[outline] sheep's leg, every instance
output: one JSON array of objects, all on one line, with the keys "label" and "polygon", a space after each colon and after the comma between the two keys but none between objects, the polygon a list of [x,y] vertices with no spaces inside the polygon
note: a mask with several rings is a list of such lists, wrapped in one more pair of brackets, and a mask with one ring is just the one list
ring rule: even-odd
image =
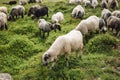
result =
[{"label": "sheep's leg", "polygon": [[58,30],[61,31],[61,27],[59,26],[58,25]]},{"label": "sheep's leg", "polygon": [[66,62],[67,68],[69,65],[68,59],[69,61],[69,55],[66,55]]},{"label": "sheep's leg", "polygon": [[24,18],[24,14],[22,14],[21,17]]},{"label": "sheep's leg", "polygon": [[75,57],[74,58],[76,59],[78,55],[78,50],[76,50],[75,53]]},{"label": "sheep's leg", "polygon": [[47,32],[47,36],[49,36],[49,32]]},{"label": "sheep's leg", "polygon": [[43,32],[43,39],[45,36],[45,32]]},{"label": "sheep's leg", "polygon": [[8,27],[6,23],[5,25],[5,29],[8,30]]},{"label": "sheep's leg", "polygon": [[4,26],[1,26],[1,32],[4,28]]},{"label": "sheep's leg", "polygon": [[55,59],[50,68],[51,69],[53,69],[57,61],[56,59]]}]

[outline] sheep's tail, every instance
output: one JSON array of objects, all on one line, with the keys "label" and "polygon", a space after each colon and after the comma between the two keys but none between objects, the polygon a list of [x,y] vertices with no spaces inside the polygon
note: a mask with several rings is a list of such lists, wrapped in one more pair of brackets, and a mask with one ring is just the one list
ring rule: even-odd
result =
[{"label": "sheep's tail", "polygon": [[10,4],[8,2],[4,2],[1,4]]}]

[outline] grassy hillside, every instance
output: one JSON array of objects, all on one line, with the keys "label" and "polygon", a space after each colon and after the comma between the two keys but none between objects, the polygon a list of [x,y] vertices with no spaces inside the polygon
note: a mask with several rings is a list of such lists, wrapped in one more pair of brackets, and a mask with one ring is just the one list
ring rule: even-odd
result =
[{"label": "grassy hillside", "polygon": [[[61,23],[62,31],[56,31],[58,32],[51,31],[49,36],[44,39],[43,40],[40,36],[39,31],[37,23],[38,19],[32,20],[30,19],[32,18],[25,15],[24,19],[19,18],[15,21],[9,21],[8,23],[9,29],[7,30],[0,31],[0,73],[5,72],[10,73],[12,76],[14,80],[120,80],[120,49],[116,49],[113,45],[116,44],[120,44],[120,39],[110,32],[108,32],[105,34],[99,33],[101,34],[93,34],[84,39],[84,44],[85,46],[83,55],[82,60],[78,58],[74,60],[74,54],[71,55],[70,58],[69,62],[70,66],[66,68],[65,60],[64,56],[61,57],[53,70],[50,70],[49,68],[51,64],[47,67],[42,66],[41,56],[51,45],[58,36],[66,34],[77,26],[81,20],[82,19],[75,19],[71,17],[71,15],[72,9],[77,5],[70,5],[68,4],[68,0],[61,0],[50,2],[53,0],[43,0],[43,3],[39,3],[40,6],[47,5],[49,8],[49,17],[44,16],[43,18],[47,19],[46,20],[51,22],[51,16],[55,13],[59,11],[63,12],[64,14],[65,20]],[[84,19],[92,15],[95,15],[100,17],[101,13],[101,9],[102,8],[98,7],[94,9],[87,7],[85,10],[85,14],[83,18]],[[28,9],[33,5],[38,3],[33,3],[35,4],[31,4],[25,5],[26,12],[28,12]],[[3,6],[2,2],[11,1],[9,0],[3,0],[1,1],[0,2],[0,6]],[[12,6],[3,4],[8,7],[8,11],[10,11]],[[120,7],[120,3],[119,1],[119,5]]]}]

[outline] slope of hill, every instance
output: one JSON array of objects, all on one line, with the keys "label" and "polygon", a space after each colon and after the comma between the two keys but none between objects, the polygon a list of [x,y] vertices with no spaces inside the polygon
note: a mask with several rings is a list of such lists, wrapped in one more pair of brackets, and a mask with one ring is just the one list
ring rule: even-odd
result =
[{"label": "slope of hill", "polygon": [[[63,0],[59,0],[58,2],[50,2],[53,0],[43,0],[43,3],[39,3],[41,6],[46,5],[49,7],[49,17],[44,16],[43,18],[47,19],[46,20],[51,22],[51,16],[55,13],[59,11],[63,12],[64,14],[65,20],[61,23],[62,31],[56,31],[58,32],[51,31],[49,36],[44,39],[41,38],[39,32],[38,25],[37,23],[38,19],[32,20],[30,16],[29,18],[26,13],[24,19],[19,18],[15,21],[9,21],[8,24],[9,28],[8,30],[0,31],[0,73],[5,72],[10,73],[14,79],[15,80],[101,80],[120,80],[120,49],[113,46],[116,44],[120,44],[120,38],[118,38],[110,32],[110,31],[105,34],[99,33],[101,34],[93,34],[84,39],[84,43],[85,47],[83,55],[82,60],[78,58],[74,60],[74,54],[71,55],[69,60],[70,66],[66,68],[65,59],[63,55],[59,60],[52,71],[49,68],[51,64],[47,67],[44,67],[42,64],[41,57],[43,53],[47,50],[58,36],[63,35],[74,29],[81,20],[82,19],[75,19],[71,17],[71,15],[72,9],[77,5],[72,5],[68,4],[68,0],[67,1]],[[100,6],[95,9],[89,8],[90,7],[85,8],[85,17],[84,15],[83,20],[92,15],[95,15],[100,17],[101,14],[101,10]],[[25,5],[26,11],[27,12],[30,7],[37,3],[32,3],[34,4],[29,4]],[[8,8],[9,13],[12,7],[12,6],[3,4],[8,7]],[[2,2],[9,1],[11,0],[5,0],[0,2],[0,6],[3,6]],[[120,6],[120,1],[119,4]]]}]

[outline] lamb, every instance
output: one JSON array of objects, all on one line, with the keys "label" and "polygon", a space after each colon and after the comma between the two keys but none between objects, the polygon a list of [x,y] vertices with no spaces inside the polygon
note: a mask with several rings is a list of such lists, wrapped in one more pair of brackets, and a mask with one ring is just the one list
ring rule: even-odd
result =
[{"label": "lamb", "polygon": [[96,16],[91,16],[86,19],[81,21],[75,29],[81,32],[84,36],[88,34],[89,32],[93,32],[99,30],[99,28],[102,32],[106,32],[107,31],[104,24],[104,21],[99,18]]},{"label": "lamb", "polygon": [[7,15],[5,13],[1,12],[0,13],[0,28],[2,31],[5,27],[6,31],[8,29],[7,22]]},{"label": "lamb", "polygon": [[4,4],[13,5],[17,3],[17,1],[13,0],[11,1],[2,3]]},{"label": "lamb", "polygon": [[72,17],[77,18],[82,18],[83,17],[85,13],[84,8],[80,5],[79,5],[75,7],[72,12]]},{"label": "lamb", "polygon": [[103,9],[106,8],[107,9],[108,8],[108,4],[106,0],[102,0],[101,5],[102,10]]},{"label": "lamb", "polygon": [[33,15],[34,14],[36,10],[42,8],[38,5],[34,5],[31,7],[30,8],[28,12],[28,16]]},{"label": "lamb", "polygon": [[87,7],[89,5],[91,5],[90,0],[83,0],[84,6]]},{"label": "lamb", "polygon": [[19,4],[22,5],[24,5],[28,3],[28,0],[19,0]]},{"label": "lamb", "polygon": [[95,10],[96,6],[98,6],[98,1],[96,0],[92,0],[92,6]]},{"label": "lamb", "polygon": [[57,13],[52,15],[52,19],[51,19],[53,23],[58,23],[62,21],[63,19],[64,21],[64,16],[62,12],[57,12]]},{"label": "lamb", "polygon": [[120,18],[120,11],[118,10],[116,10],[112,12],[112,16],[116,16],[116,17]]},{"label": "lamb", "polygon": [[13,80],[12,76],[8,73],[0,73],[0,80]]},{"label": "lamb", "polygon": [[116,31],[116,35],[119,36],[120,36],[120,18],[119,18],[115,16],[112,16],[108,18],[107,22],[108,24],[107,25],[108,29],[112,28],[112,32],[114,29]]},{"label": "lamb", "polygon": [[83,1],[81,0],[69,0],[70,5],[71,4],[76,3],[81,3]]},{"label": "lamb", "polygon": [[45,7],[41,7],[41,8],[36,10],[32,17],[32,19],[37,18],[35,17],[39,18],[39,17],[47,15],[47,18],[49,16],[48,13],[48,7],[44,6]]},{"label": "lamb", "polygon": [[45,36],[46,31],[49,37],[49,33],[52,29],[52,24],[49,22],[45,21],[45,19],[39,19],[38,24],[38,26],[40,30],[40,36],[41,34],[41,30],[43,33],[43,39]]},{"label": "lamb", "polygon": [[113,9],[118,8],[118,1],[116,0],[108,0],[108,6]]},{"label": "lamb", "polygon": [[104,19],[104,20],[107,25],[107,19],[112,15],[111,11],[110,11],[107,9],[103,9],[101,14],[101,18]]},{"label": "lamb", "polygon": [[74,30],[70,31],[68,34],[61,36],[58,37],[47,51],[42,55],[43,65],[46,66],[51,62],[53,62],[52,66],[50,67],[52,70],[55,64],[58,59],[59,56],[64,55],[66,56],[66,61],[68,67],[69,65],[68,60],[71,53],[71,51],[75,51],[76,54],[74,55],[76,55],[75,58],[77,57],[79,49],[80,51],[81,49],[81,55],[82,57],[83,45],[83,37],[80,31]]},{"label": "lamb", "polygon": [[22,16],[20,17],[24,18],[25,10],[25,9],[22,5],[18,5],[13,7],[12,7],[11,11],[9,15],[8,20],[15,20],[14,16],[15,17],[16,15],[16,20],[18,16]]},{"label": "lamb", "polygon": [[7,7],[5,6],[1,6],[0,8],[0,12],[5,12],[3,13],[7,14]]}]

